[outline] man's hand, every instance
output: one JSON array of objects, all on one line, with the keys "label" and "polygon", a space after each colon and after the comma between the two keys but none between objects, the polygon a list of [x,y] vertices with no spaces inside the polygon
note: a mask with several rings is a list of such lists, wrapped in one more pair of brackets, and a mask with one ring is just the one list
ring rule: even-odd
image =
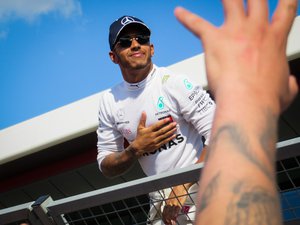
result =
[{"label": "man's hand", "polygon": [[137,128],[137,135],[135,140],[131,143],[131,147],[133,148],[137,155],[141,155],[146,152],[150,152],[155,150],[157,149],[164,144],[168,143],[170,141],[176,137],[176,134],[175,134],[177,130],[176,126],[176,122],[171,122],[169,118],[166,118],[148,127],[146,127],[146,114],[144,111],[141,116],[139,124]]},{"label": "man's hand", "polygon": [[276,186],[275,161],[276,156],[277,126],[280,113],[291,103],[297,92],[298,88],[295,77],[290,76],[289,68],[286,56],[287,38],[297,11],[298,0],[280,0],[271,20],[269,20],[267,0],[223,0],[225,21],[221,27],[215,27],[204,19],[181,8],[176,8],[175,13],[177,19],[200,39],[204,47],[207,76],[209,89],[213,92],[217,105],[211,135],[207,160],[201,176],[196,224],[282,224],[280,209],[280,203]]},{"label": "man's hand", "polygon": [[125,151],[117,152],[112,153],[105,157],[101,164],[103,174],[108,177],[113,177],[118,176],[129,170],[136,161],[136,158],[140,156],[144,153],[153,151],[157,149],[164,144],[165,144],[176,137],[175,133],[177,130],[176,126],[176,122],[171,122],[169,118],[164,119],[146,128],[146,114],[144,111],[141,116],[139,124],[137,128],[137,134],[136,138],[130,145],[126,147]]},{"label": "man's hand", "polygon": [[187,198],[188,194],[188,189],[191,187],[192,183],[187,183],[189,184],[180,185],[173,187],[171,192],[167,200],[162,213],[162,218],[163,222],[167,225],[171,225],[176,224],[176,221],[179,214]]},{"label": "man's hand", "polygon": [[[185,183],[187,184],[180,185],[173,187],[171,192],[168,197],[166,201],[166,205],[165,205],[163,210],[162,217],[163,222],[167,225],[172,223],[176,224],[176,220],[180,211],[182,210],[182,206],[184,205],[188,195],[188,192],[189,188],[194,184],[192,183]],[[207,150],[207,146],[204,146],[202,150],[201,154],[197,162],[195,163],[200,163],[204,162],[206,155]]]},{"label": "man's hand", "polygon": [[181,8],[175,9],[175,14],[179,21],[198,37],[202,42],[204,47],[209,89],[213,91],[218,103],[218,98],[228,98],[229,93],[240,95],[236,92],[244,92],[251,89],[251,93],[261,99],[259,102],[263,105],[267,105],[275,111],[281,111],[285,109],[294,97],[297,91],[297,85],[294,77],[290,76],[288,64],[286,58],[286,47],[288,34],[297,11],[297,0],[281,0],[273,16],[271,22],[269,22],[268,8],[266,0],[248,0],[248,7],[246,11],[244,8],[244,1],[240,0],[223,0],[225,15],[225,23],[220,27],[215,27],[203,19]]}]

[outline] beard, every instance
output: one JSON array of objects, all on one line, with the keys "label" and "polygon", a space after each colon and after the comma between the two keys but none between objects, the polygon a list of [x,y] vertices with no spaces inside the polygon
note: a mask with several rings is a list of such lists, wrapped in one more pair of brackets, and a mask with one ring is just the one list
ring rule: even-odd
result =
[{"label": "beard", "polygon": [[136,70],[143,69],[147,67],[151,64],[151,57],[147,57],[146,59],[142,60],[129,60],[131,61],[125,60],[127,61],[120,60],[120,61],[119,65],[124,68],[127,69],[132,69]]},{"label": "beard", "polygon": [[152,64],[152,60],[151,59],[152,57],[150,53],[148,52],[146,52],[144,56],[146,56],[141,58],[126,57],[117,54],[118,59],[119,63],[118,63],[121,68],[128,70],[136,70],[143,69],[147,67]]}]

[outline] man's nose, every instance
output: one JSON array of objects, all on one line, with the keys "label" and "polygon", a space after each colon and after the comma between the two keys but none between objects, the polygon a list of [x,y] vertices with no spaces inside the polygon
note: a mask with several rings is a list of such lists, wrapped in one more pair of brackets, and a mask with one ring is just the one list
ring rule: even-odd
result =
[{"label": "man's nose", "polygon": [[137,38],[133,37],[135,38],[132,38],[131,48],[135,48],[140,47],[140,45],[138,41],[137,42]]}]

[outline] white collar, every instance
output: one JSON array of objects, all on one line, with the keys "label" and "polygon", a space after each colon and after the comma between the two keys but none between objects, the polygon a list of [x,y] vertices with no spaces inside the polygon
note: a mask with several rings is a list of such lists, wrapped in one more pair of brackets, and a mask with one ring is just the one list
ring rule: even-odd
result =
[{"label": "white collar", "polygon": [[149,74],[147,75],[145,79],[139,82],[135,83],[130,83],[126,81],[124,81],[125,86],[130,90],[137,90],[142,88],[145,87],[146,84],[151,81],[154,76],[153,76],[155,73],[157,69],[157,66],[153,64],[153,67]]}]

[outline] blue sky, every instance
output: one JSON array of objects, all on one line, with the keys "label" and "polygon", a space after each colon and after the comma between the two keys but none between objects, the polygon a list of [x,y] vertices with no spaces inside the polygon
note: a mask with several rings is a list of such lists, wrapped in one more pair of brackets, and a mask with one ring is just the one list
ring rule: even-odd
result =
[{"label": "blue sky", "polygon": [[[204,17],[216,25],[221,25],[223,21],[223,11],[220,0],[159,0],[143,1],[129,0],[125,1],[107,0],[0,0],[0,130],[62,106],[99,92],[121,81],[122,77],[117,66],[111,62],[108,56],[109,49],[108,42],[108,29],[112,21],[125,14],[138,17],[148,24],[152,31],[151,39],[155,47],[154,63],[160,66],[166,66],[203,52],[200,42],[175,19],[173,12],[176,6],[182,6]],[[277,0],[269,0],[271,6],[269,11],[273,11]]]}]

